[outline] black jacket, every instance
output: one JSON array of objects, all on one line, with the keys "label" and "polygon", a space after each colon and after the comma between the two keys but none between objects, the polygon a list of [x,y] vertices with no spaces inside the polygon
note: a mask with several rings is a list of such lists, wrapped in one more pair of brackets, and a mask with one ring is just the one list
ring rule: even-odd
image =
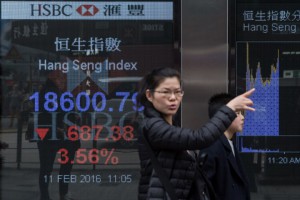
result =
[{"label": "black jacket", "polygon": [[235,156],[233,154],[229,143],[227,138],[223,134],[215,143],[206,149],[201,152],[207,152],[208,156],[204,165],[202,169],[206,174],[210,180],[215,190],[218,200],[249,200],[250,198],[249,184],[242,165],[237,149],[234,146]]},{"label": "black jacket", "polygon": [[169,178],[171,183],[174,187],[178,199],[183,200],[187,199],[193,183],[196,171],[196,159],[188,153],[187,150],[195,150],[204,148],[208,146],[218,139],[229,126],[236,117],[236,114],[231,109],[224,105],[220,110],[212,119],[198,130],[193,130],[170,125],[162,118],[158,112],[150,108],[145,109],[144,113],[145,117],[142,124],[143,133],[139,132],[139,151],[141,170],[141,174],[138,191],[138,200],[163,200],[168,199],[165,191],[159,179],[154,171],[146,148],[140,135],[144,133],[161,165]]}]

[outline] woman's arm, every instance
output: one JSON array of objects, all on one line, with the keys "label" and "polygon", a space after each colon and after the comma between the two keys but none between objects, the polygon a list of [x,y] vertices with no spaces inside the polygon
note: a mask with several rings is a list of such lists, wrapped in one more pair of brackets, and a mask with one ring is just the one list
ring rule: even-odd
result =
[{"label": "woman's arm", "polygon": [[186,150],[201,149],[207,147],[220,137],[230,125],[236,117],[235,112],[227,106],[223,106],[215,115],[212,119],[200,128],[201,129],[195,130],[184,128],[176,127],[168,124],[161,118],[150,118],[146,119],[145,125],[143,130],[153,149],[157,149],[174,150]]}]

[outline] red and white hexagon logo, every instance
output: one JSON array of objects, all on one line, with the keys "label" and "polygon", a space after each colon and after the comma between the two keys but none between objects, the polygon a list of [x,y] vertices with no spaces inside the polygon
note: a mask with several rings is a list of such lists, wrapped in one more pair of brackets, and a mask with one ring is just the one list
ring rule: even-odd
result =
[{"label": "red and white hexagon logo", "polygon": [[96,6],[92,5],[83,5],[79,6],[76,10],[81,16],[94,16],[97,12],[98,14],[99,9]]}]

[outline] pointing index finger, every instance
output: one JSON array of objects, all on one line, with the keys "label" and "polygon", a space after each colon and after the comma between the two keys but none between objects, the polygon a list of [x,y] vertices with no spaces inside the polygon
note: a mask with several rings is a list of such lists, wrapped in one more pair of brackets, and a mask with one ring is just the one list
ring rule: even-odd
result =
[{"label": "pointing index finger", "polygon": [[252,94],[255,90],[255,88],[253,88],[251,89],[246,92],[242,94],[242,96],[247,97],[251,96]]}]

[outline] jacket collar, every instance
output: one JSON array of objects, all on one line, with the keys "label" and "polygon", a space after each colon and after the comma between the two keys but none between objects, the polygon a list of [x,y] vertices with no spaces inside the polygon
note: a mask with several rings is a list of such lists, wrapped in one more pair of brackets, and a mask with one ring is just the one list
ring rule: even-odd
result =
[{"label": "jacket collar", "polygon": [[161,114],[156,110],[152,107],[154,106],[149,107],[151,106],[147,107],[145,107],[144,111],[144,115],[149,118],[159,117],[162,118]]}]

